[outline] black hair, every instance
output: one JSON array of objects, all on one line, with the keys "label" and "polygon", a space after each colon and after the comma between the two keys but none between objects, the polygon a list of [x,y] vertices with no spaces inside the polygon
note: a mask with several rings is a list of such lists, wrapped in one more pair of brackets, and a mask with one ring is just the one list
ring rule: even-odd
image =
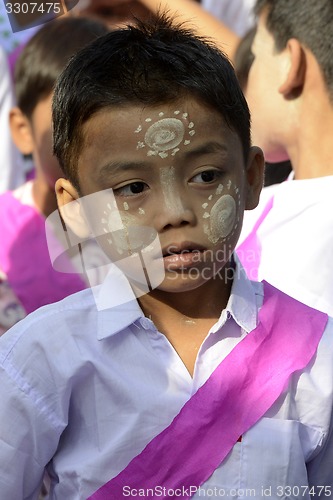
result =
[{"label": "black hair", "polygon": [[54,151],[65,174],[75,187],[80,191],[78,179],[77,162],[83,143],[82,127],[85,122],[101,109],[115,106],[144,104],[148,106],[176,101],[190,96],[196,98],[221,114],[228,126],[239,135],[246,158],[250,147],[250,117],[248,107],[230,62],[224,54],[211,42],[197,35],[183,24],[178,24],[164,13],[154,17],[147,21],[137,21],[135,25],[113,31],[97,40],[81,51],[71,61],[59,79],[55,91],[53,105]]},{"label": "black hair", "polygon": [[84,46],[98,37],[107,33],[108,29],[103,23],[86,18],[62,17],[45,24],[28,42],[20,54],[15,67],[15,91],[17,104],[25,115],[30,118],[37,104],[51,93],[57,78],[68,62],[71,56]]},{"label": "black hair", "polygon": [[257,0],[255,7],[255,13],[259,16],[263,11],[267,12],[267,18],[266,25],[269,32],[273,35],[276,49],[279,52],[285,48],[289,39],[295,38],[312,52],[316,59],[320,67],[332,101],[333,99],[333,63],[332,50],[333,28],[333,0]]}]

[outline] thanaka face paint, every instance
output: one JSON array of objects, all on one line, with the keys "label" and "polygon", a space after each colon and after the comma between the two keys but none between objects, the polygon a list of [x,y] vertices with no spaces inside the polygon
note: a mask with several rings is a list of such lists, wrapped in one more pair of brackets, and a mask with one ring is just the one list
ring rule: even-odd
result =
[{"label": "thanaka face paint", "polygon": [[172,167],[162,167],[160,170],[160,177],[161,185],[166,207],[169,213],[178,214],[182,213],[183,209],[182,203],[179,196],[177,188],[177,184],[175,176],[175,168],[171,166]]},{"label": "thanaka face paint", "polygon": [[[187,113],[176,110],[170,113],[158,112],[156,119],[151,116],[146,117],[133,133],[141,135],[143,140],[138,140],[136,150],[147,149],[147,156],[157,156],[162,160],[169,158],[166,166],[160,167],[159,171],[160,183],[166,209],[169,213],[181,214],[184,209],[182,200],[179,194],[175,168],[170,161],[182,148],[189,145],[195,133],[194,121],[189,121]],[[206,221],[203,227],[209,241],[215,245],[232,236],[237,228],[239,219],[238,214],[238,207],[240,203],[238,199],[238,188],[233,186],[231,179],[218,185],[214,194],[209,195],[206,202],[201,205],[204,210],[202,218]],[[136,213],[131,212],[130,203],[124,201],[119,212],[125,230],[116,239],[112,238],[112,243],[116,243],[119,252],[124,253],[129,247],[128,228],[136,225],[138,216],[146,215],[143,208],[136,209]],[[111,231],[111,223],[105,232]]]},{"label": "thanaka face paint", "polygon": [[[177,110],[173,112],[176,117],[165,117],[165,112],[161,112],[157,115],[160,119],[150,125],[146,131],[143,140],[139,140],[137,144],[137,149],[148,148],[147,156],[159,156],[162,158],[166,158],[170,155],[175,156],[180,149],[181,144],[185,145],[189,145],[191,141],[190,138],[195,135],[194,122],[187,122],[188,114]],[[143,132],[143,126],[139,125],[135,131],[136,134]],[[154,120],[150,117],[145,119],[145,123],[150,123]],[[178,117],[181,115],[182,120]]]},{"label": "thanaka face paint", "polygon": [[210,213],[210,238],[213,243],[217,243],[220,239],[224,239],[229,235],[235,224],[236,218],[236,203],[233,197],[227,194],[221,196],[213,206]]},{"label": "thanaka face paint", "polygon": [[[215,196],[220,196],[219,197],[208,212],[209,203],[204,203],[202,206],[205,210],[203,217],[205,219],[209,219],[209,224],[205,223],[204,230],[208,237],[208,238],[214,245],[221,241],[223,241],[232,236],[237,229],[239,220],[238,211],[238,207],[240,204],[239,189],[233,186],[232,182],[229,180],[225,187],[221,184],[216,188]],[[211,194],[207,199],[210,203],[215,198]],[[234,195],[233,197],[230,193],[230,189]],[[237,202],[234,197],[234,196],[237,198]]]},{"label": "thanaka face paint", "polygon": [[[194,122],[188,120],[188,113],[175,110],[172,116],[168,116],[162,111],[159,112],[157,121],[153,122],[153,118],[149,117],[145,118],[144,123],[139,125],[133,133],[140,134],[144,132],[145,124],[149,125],[144,135],[144,140],[137,143],[137,150],[148,147],[147,156],[158,156],[163,159],[176,155],[181,148],[177,146],[186,146],[190,144],[192,138],[195,134]],[[175,176],[175,168],[171,166],[160,167],[160,178],[161,186],[166,208],[171,213],[178,214],[182,212],[183,208],[181,200],[177,192],[177,184]],[[135,225],[136,221],[134,214],[129,214],[130,204],[126,201],[122,203],[122,208],[119,212],[125,230],[118,233],[116,238],[110,238],[108,241],[110,245],[115,244],[119,253],[126,252],[127,247],[131,251],[128,242],[128,227]],[[103,217],[102,221],[105,233],[112,232],[112,224],[113,218],[109,217],[111,223]],[[145,211],[141,208],[138,208],[138,215],[145,216]]]},{"label": "thanaka face paint", "polygon": [[[247,191],[247,180],[241,144],[237,134],[227,126],[219,113],[193,99],[186,99],[171,103],[162,104],[157,107],[139,105],[121,106],[106,110],[91,119],[84,127],[86,141],[79,161],[82,183],[85,187],[84,195],[106,189],[113,190],[119,215],[123,225],[121,229],[125,233],[121,245],[124,251],[119,261],[124,262],[129,254],[126,248],[126,239],[133,254],[132,263],[137,245],[132,245],[134,226],[140,231],[146,227],[154,228],[164,253],[163,262],[166,273],[165,279],[159,288],[163,291],[188,291],[206,282],[217,274],[227,262],[235,246],[240,230],[244,206],[243,199],[239,205],[237,187],[242,197]],[[176,244],[186,252],[196,246],[203,251],[193,252],[193,263],[180,256],[178,265],[175,256],[171,266],[168,262],[166,249]],[[111,257],[117,256],[113,234],[105,234],[103,250]],[[100,222],[106,204],[94,213]],[[176,218],[167,207],[180,214]],[[106,237],[113,241],[112,246],[108,245]],[[126,218],[126,214],[131,215],[133,219]],[[232,220],[238,228],[232,227]],[[145,238],[145,243],[151,238]],[[146,251],[147,245],[141,252]],[[172,272],[177,266],[176,273]],[[177,198],[176,208],[174,202]]]}]

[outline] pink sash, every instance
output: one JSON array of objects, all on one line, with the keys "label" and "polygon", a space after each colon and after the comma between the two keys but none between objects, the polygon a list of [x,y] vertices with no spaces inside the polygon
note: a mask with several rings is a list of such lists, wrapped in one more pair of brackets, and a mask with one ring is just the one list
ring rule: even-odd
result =
[{"label": "pink sash", "polygon": [[259,314],[258,326],[243,339],[221,363],[206,382],[183,407],[170,425],[148,443],[145,449],[129,463],[127,467],[93,494],[88,500],[118,500],[127,497],[130,489],[153,489],[157,486],[164,488],[165,495],[158,494],[158,498],[168,498],[167,490],[182,492],[177,498],[191,498],[195,492],[195,488],[205,483],[231,450],[239,437],[252,427],[268,410],[287,387],[289,379],[293,373],[306,367],[314,355],[327,323],[327,316],[298,302],[264,282],[264,302]]},{"label": "pink sash", "polygon": [[85,283],[73,268],[73,272],[67,274],[58,272],[53,269],[48,250],[45,231],[45,219],[32,206],[23,205],[10,191],[0,195],[0,233],[1,237],[0,254],[0,266],[6,275],[13,291],[20,301],[27,313],[29,313],[46,304],[58,301],[71,294],[86,288]]}]

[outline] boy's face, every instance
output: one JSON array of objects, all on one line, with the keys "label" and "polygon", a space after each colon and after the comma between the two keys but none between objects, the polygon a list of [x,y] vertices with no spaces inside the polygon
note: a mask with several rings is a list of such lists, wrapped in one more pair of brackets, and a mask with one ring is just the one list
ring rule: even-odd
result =
[{"label": "boy's face", "polygon": [[[103,249],[113,258],[131,254],[131,243],[135,240],[144,247],[149,245],[157,233],[162,248],[165,278],[159,288],[166,291],[184,291],[199,286],[216,275],[227,263],[238,239],[242,223],[244,209],[250,209],[256,206],[262,182],[263,156],[258,148],[251,148],[248,164],[244,164],[242,146],[237,134],[226,126],[220,114],[193,100],[189,99],[181,102],[153,107],[131,106],[100,111],[84,125],[84,145],[78,161],[79,181],[82,197],[101,192],[101,203],[94,204],[93,215],[88,216],[96,234],[105,233]],[[115,231],[114,200],[125,230],[124,238],[110,237]],[[114,199],[109,199],[105,195],[111,187]],[[72,199],[77,196],[71,186]],[[62,188],[69,191],[65,181]],[[147,227],[153,229],[148,237]],[[143,235],[140,240],[140,227]]]},{"label": "boy's face", "polygon": [[289,134],[287,130],[289,111],[285,108],[286,102],[279,90],[285,77],[286,65],[285,51],[277,53],[273,36],[267,29],[266,24],[266,15],[264,11],[259,18],[256,34],[252,46],[252,51],[254,58],[249,74],[246,91],[246,97],[251,110],[252,122],[252,136],[255,144],[257,144],[263,149],[267,161],[274,162],[285,161],[288,157],[284,145],[285,141]]},{"label": "boy's face", "polygon": [[62,173],[60,166],[56,158],[53,154],[52,135],[52,102],[53,92],[47,97],[40,101],[39,101],[32,114],[30,122],[33,147],[32,153],[36,169],[44,177],[46,184],[53,189],[56,181],[61,175]]},{"label": "boy's face", "polygon": [[32,154],[34,165],[36,169],[36,177],[48,188],[53,190],[56,180],[61,176],[62,172],[59,164],[56,158],[53,154],[52,133],[52,102],[53,92],[39,102],[34,109],[30,118],[25,115],[20,108],[13,108],[10,113],[10,121],[12,136],[16,145],[22,154],[28,155]]}]

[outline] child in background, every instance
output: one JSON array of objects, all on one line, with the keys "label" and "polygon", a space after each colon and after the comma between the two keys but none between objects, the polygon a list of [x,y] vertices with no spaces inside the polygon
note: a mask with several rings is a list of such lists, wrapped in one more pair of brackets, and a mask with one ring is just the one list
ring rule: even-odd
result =
[{"label": "child in background", "polygon": [[246,215],[237,251],[247,272],[252,279],[266,280],[285,292],[312,307],[333,315],[333,196],[333,143],[332,139],[333,121],[333,66],[332,49],[333,27],[333,2],[329,0],[294,0],[257,0],[256,11],[259,17],[258,26],[252,47],[254,58],[249,74],[246,94],[252,114],[253,139],[263,150],[267,161],[275,164],[289,159],[293,170],[287,181],[263,189],[259,206],[256,210]]},{"label": "child in background", "polygon": [[[234,59],[234,64],[236,75],[246,98],[247,85],[249,72],[253,61],[252,45],[256,31],[256,28],[252,28],[241,40],[237,48]],[[291,165],[289,160],[285,160],[284,162],[274,163],[266,163],[265,165],[264,186],[275,184],[286,180],[291,171]],[[258,127],[267,126],[258,120],[255,125]],[[252,137],[256,138],[256,132],[252,124]]]},{"label": "child in background", "polygon": [[13,143],[9,126],[9,113],[14,104],[14,98],[11,77],[6,55],[1,46],[0,47],[0,121],[1,137],[0,160],[0,193],[9,189],[13,189],[24,182],[25,177],[22,165],[20,161],[19,154]]},{"label": "child in background", "polygon": [[[241,37],[236,32],[232,26],[233,23],[225,22],[211,13],[211,6],[207,6],[208,10],[198,2],[194,0],[136,0],[154,14],[158,14],[159,11],[164,10],[175,16],[179,22],[190,22],[200,35],[211,37],[223,52],[232,60]],[[230,5],[231,10],[233,10],[236,2],[234,0]],[[243,9],[238,9],[241,18],[244,14]],[[225,11],[226,17],[228,16]],[[126,0],[123,0],[126,4]]]},{"label": "child in background", "polygon": [[32,154],[36,173],[35,178],[13,191],[8,191],[0,196],[0,233],[1,237],[0,256],[0,266],[4,271],[13,290],[28,313],[43,305],[59,300],[70,294],[86,287],[84,279],[73,271],[73,275],[54,272],[49,257],[45,235],[45,218],[57,208],[54,186],[61,173],[58,161],[52,154],[51,107],[53,89],[56,79],[71,57],[77,50],[108,31],[106,27],[100,22],[83,18],[68,18],[58,19],[45,25],[33,36],[24,49],[17,64],[15,80],[17,107],[12,109],[10,115],[10,122],[13,139],[23,155]]},{"label": "child in background", "polygon": [[[163,276],[145,293],[137,293],[144,285],[133,275],[130,264],[122,270],[137,297],[109,308],[106,299],[120,298],[123,284],[116,275],[96,290],[88,289],[30,314],[0,339],[0,490],[4,498],[35,499],[46,467],[51,481],[49,499],[98,500],[142,497],[161,498],[243,497],[246,490],[255,498],[281,498],[299,490],[305,499],[332,494],[332,478],[333,321],[264,283],[249,282],[233,252],[241,229],[244,210],[256,207],[262,184],[264,161],[261,149],[250,145],[250,113],[230,62],[214,45],[193,35],[190,30],[162,16],[152,23],[143,23],[109,33],[79,52],[65,69],[56,86],[53,105],[54,149],[65,175],[56,182],[58,202],[67,225],[84,238],[84,220],[114,264],[133,261],[140,252],[146,276],[154,277],[154,270],[162,264]],[[104,286],[103,307],[94,298]],[[159,238],[161,253],[151,243],[154,233]]]}]

